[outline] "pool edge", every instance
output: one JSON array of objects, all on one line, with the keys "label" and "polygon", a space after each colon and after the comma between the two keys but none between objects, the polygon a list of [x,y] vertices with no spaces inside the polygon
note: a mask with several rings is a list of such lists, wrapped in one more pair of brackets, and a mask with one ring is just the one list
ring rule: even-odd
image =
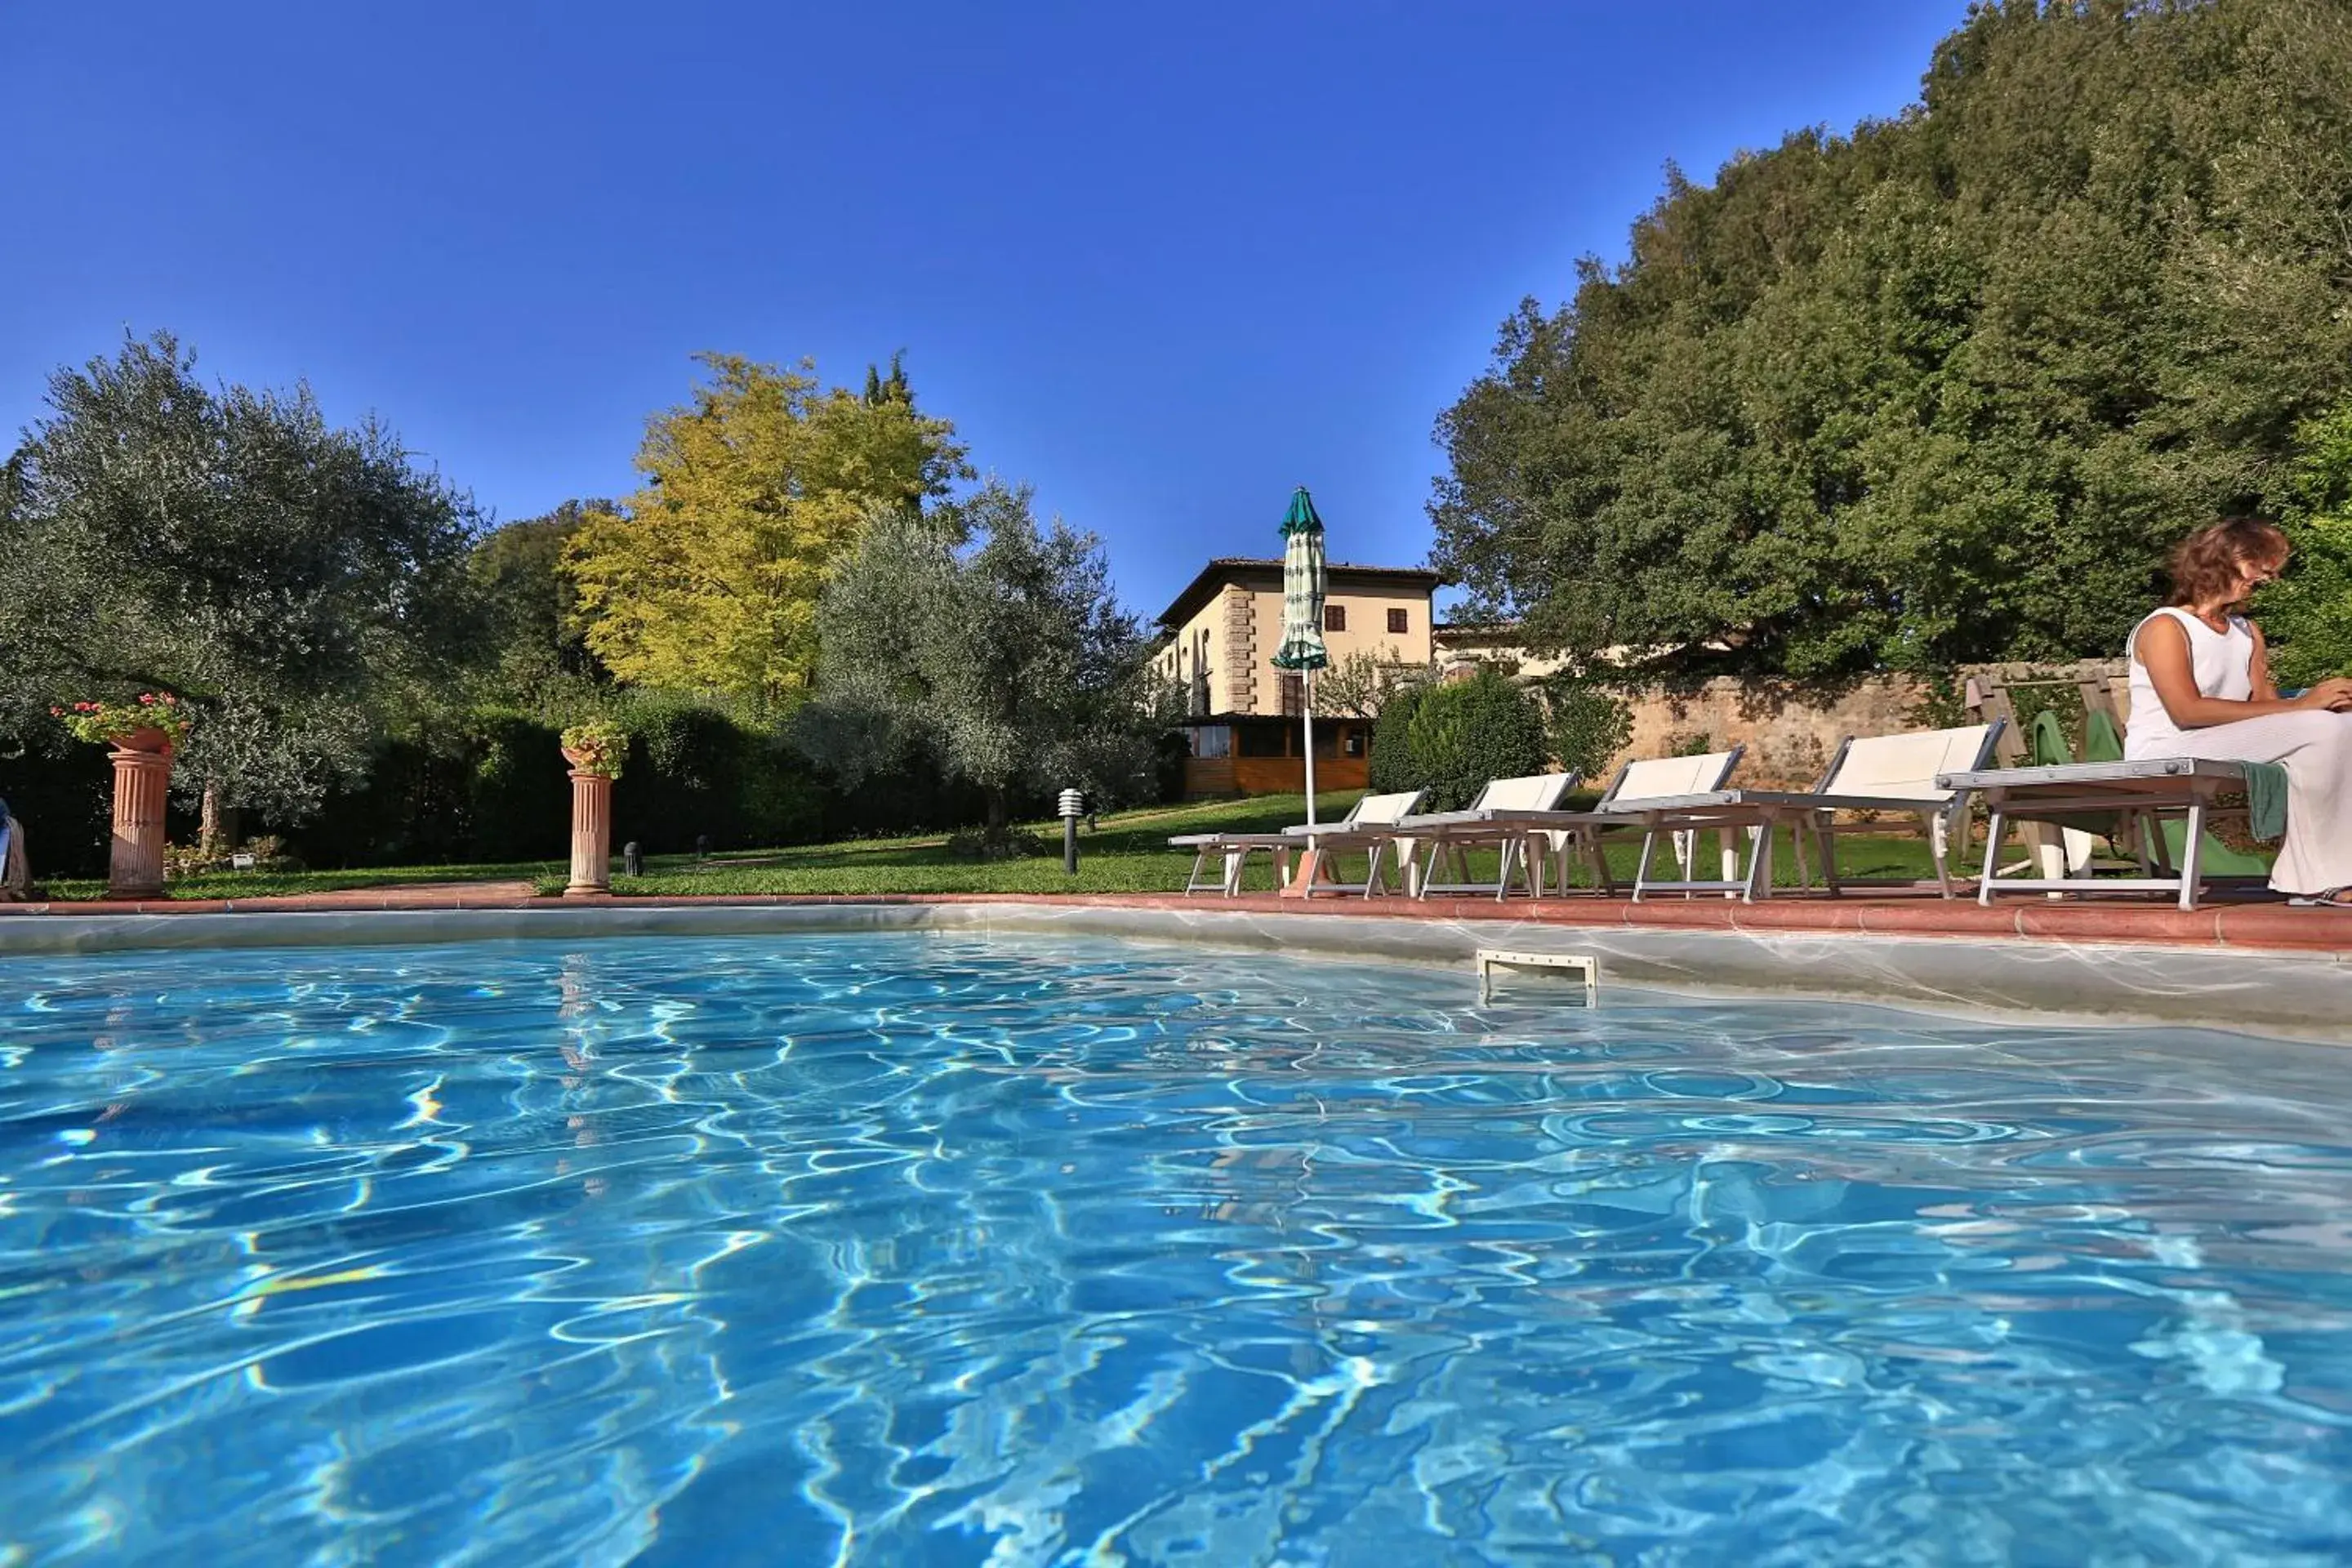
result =
[{"label": "pool edge", "polygon": [[808,905],[584,906],[72,917],[0,922],[0,957],[150,950],[396,944],[656,935],[754,935],[801,931],[917,931],[1069,934],[1179,942],[1237,952],[1299,953],[1467,969],[1478,946],[1597,954],[1604,981],[1685,994],[1867,1001],[1919,1011],[2059,1023],[2195,1026],[2261,1036],[2352,1044],[2352,965],[2336,953],[1970,937],[1749,931],[1366,916],[1343,921],[1264,911],[985,902],[841,902]]}]

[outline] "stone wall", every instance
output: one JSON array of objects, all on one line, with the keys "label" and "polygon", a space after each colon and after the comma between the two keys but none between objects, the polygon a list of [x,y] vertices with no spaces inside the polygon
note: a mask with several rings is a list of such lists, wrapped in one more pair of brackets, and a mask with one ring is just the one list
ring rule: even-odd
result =
[{"label": "stone wall", "polygon": [[1630,699],[1633,723],[1630,744],[1610,766],[1630,759],[1747,746],[1733,782],[1752,787],[1810,788],[1818,782],[1842,741],[1850,735],[1885,734],[1922,726],[1917,710],[1928,693],[1909,677],[1878,677],[1830,691],[1759,679],[1715,679],[1689,690],[1652,689]]},{"label": "stone wall", "polygon": [[[1686,692],[1655,688],[1630,700],[1633,721],[1632,741],[1610,766],[1635,758],[1747,746],[1735,782],[1759,787],[1811,787],[1844,737],[1892,733],[1931,724],[1922,709],[1930,693],[1921,682],[1905,676],[1883,676],[1829,689],[1759,679],[1717,679]],[[2006,664],[1966,667],[1955,673],[1971,701],[1990,692],[2064,691],[2069,697],[2095,687],[2105,691],[2116,716],[2128,720],[2126,666],[2119,659],[2049,665]],[[1981,714],[1959,715],[1958,722],[1981,722]],[[2035,704],[2030,698],[2020,705],[2028,714]],[[2003,746],[2004,758],[2022,747]]]}]

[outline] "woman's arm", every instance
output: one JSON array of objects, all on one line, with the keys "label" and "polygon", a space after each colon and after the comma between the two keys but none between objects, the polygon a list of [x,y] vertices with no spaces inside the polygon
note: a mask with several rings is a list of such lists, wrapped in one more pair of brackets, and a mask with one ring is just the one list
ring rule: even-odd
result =
[{"label": "woman's arm", "polygon": [[[2252,699],[2259,701],[2278,700],[2278,694],[2268,668],[2266,637],[2257,624],[2248,619],[2245,623],[2253,641],[2254,648],[2251,663],[2250,677]],[[2179,629],[2177,621],[2168,616],[2167,619]]]},{"label": "woman's arm", "polygon": [[2145,666],[2158,697],[2175,725],[2184,730],[2213,726],[2274,713],[2336,708],[2352,702],[2352,679],[2326,680],[2294,700],[2278,699],[2269,680],[2263,647],[2257,633],[2253,682],[2256,697],[2244,701],[2204,696],[2197,688],[2188,635],[2176,617],[2164,615],[2143,624],[2134,643],[2134,656]]}]

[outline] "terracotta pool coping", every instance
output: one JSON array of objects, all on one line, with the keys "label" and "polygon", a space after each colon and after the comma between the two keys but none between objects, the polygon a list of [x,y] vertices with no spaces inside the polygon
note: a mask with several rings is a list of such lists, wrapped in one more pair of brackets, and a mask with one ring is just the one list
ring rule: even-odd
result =
[{"label": "terracotta pool coping", "polygon": [[1754,905],[1715,898],[1648,901],[1586,897],[1502,903],[1484,899],[1291,900],[1266,894],[1231,899],[1169,894],[874,893],[870,894],[718,894],[583,900],[521,894],[515,884],[442,885],[221,900],[101,901],[0,905],[0,917],[110,917],[252,913],[629,909],[955,904],[1182,910],[1205,917],[1222,912],[1467,922],[1488,921],[1591,928],[1736,931],[1753,934],[1840,934],[2112,944],[2324,953],[2352,961],[2352,910],[2294,909],[2277,903],[2214,903],[2191,913],[2147,904],[2062,902],[2020,898],[1986,907],[1929,896],[1782,898]]}]

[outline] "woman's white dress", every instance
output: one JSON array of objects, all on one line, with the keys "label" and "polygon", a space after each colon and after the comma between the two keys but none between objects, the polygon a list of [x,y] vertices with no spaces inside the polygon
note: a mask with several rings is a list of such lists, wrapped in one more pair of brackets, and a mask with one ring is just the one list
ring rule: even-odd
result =
[{"label": "woman's white dress", "polygon": [[2131,761],[2179,757],[2277,763],[2285,766],[2289,781],[2288,821],[2270,881],[2275,890],[2306,896],[2352,886],[2352,714],[2315,710],[2274,713],[2213,726],[2183,730],[2173,722],[2137,652],[2139,632],[2159,616],[2178,620],[2188,637],[2197,689],[2205,696],[2242,701],[2251,697],[2254,637],[2246,621],[2233,616],[2226,632],[2217,632],[2186,609],[2168,606],[2142,622],[2127,644],[2130,702],[2126,753]]}]

